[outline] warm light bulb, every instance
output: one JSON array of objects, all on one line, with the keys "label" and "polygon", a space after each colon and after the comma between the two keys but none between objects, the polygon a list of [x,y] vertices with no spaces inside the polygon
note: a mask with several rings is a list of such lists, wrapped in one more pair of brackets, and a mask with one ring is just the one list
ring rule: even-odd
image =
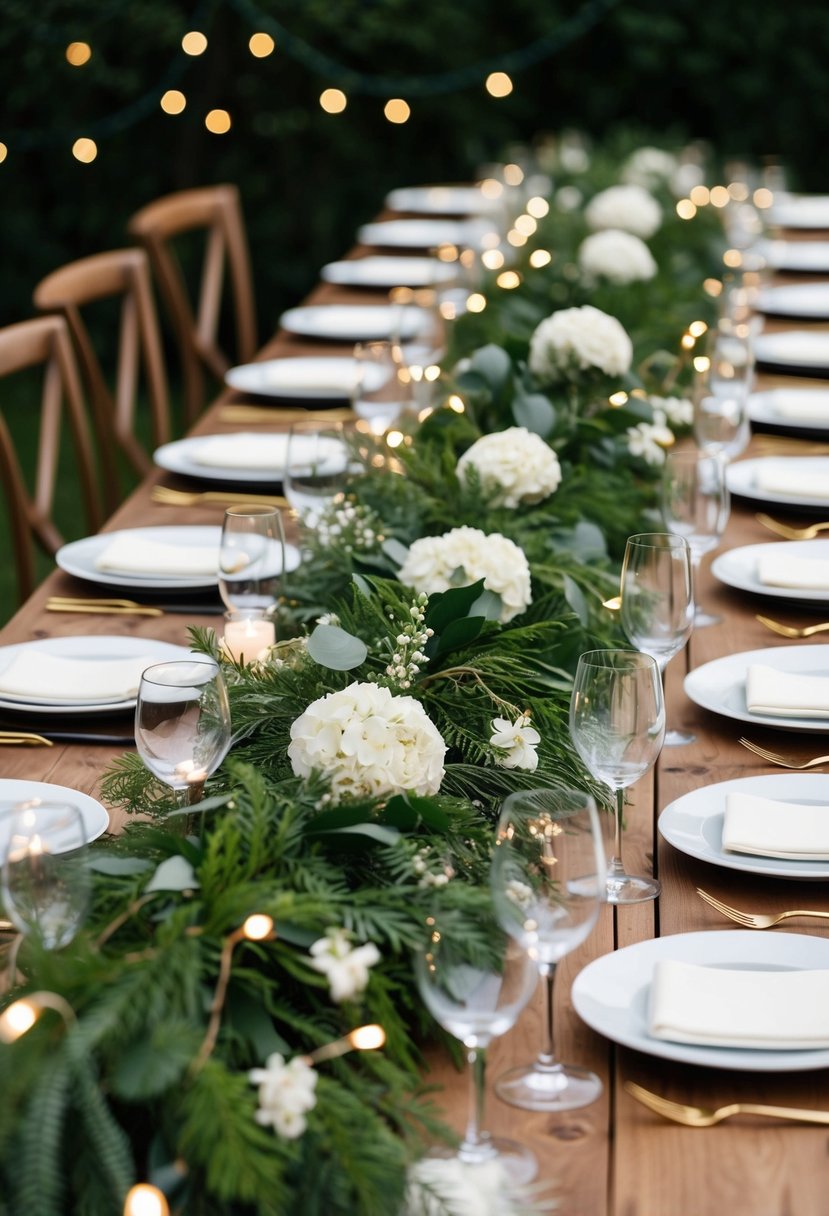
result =
[{"label": "warm light bulb", "polygon": [[0,164],[6,159],[8,152],[8,148],[4,143],[0,142]]},{"label": "warm light bulb", "polygon": [[496,282],[500,288],[509,290],[519,287],[521,280],[520,275],[516,272],[511,270],[507,270],[498,275]]},{"label": "warm light bulb", "polygon": [[223,134],[229,132],[231,125],[231,119],[229,113],[223,109],[215,109],[208,112],[205,118],[205,125],[208,131],[215,134]]},{"label": "warm light bulb", "polygon": [[133,1186],[127,1194],[123,1210],[124,1216],[169,1216],[169,1205],[163,1192],[152,1184],[142,1183]]},{"label": "warm light bulb", "polygon": [[263,940],[270,936],[273,931],[274,923],[271,917],[265,914],[253,914],[246,919],[242,927],[242,931],[244,935],[248,940],[255,941]]},{"label": "warm light bulb", "polygon": [[676,212],[679,218],[685,220],[693,219],[697,213],[697,205],[689,198],[682,198],[676,204]]},{"label": "warm light bulb", "polygon": [[82,137],[76,140],[73,145],[72,150],[73,156],[79,161],[83,163],[91,163],[97,156],[97,144],[91,139]]},{"label": "warm light bulb", "polygon": [[524,180],[524,171],[519,165],[512,163],[503,166],[503,177],[506,184],[513,187],[521,185]]},{"label": "warm light bulb", "polygon": [[513,83],[509,75],[503,72],[493,72],[488,75],[485,84],[485,88],[490,95],[497,98],[501,98],[509,95],[513,90]]},{"label": "warm light bulb", "polygon": [[628,394],[624,390],[620,390],[610,395],[609,400],[610,405],[617,408],[626,404],[628,400]]},{"label": "warm light bulb", "polygon": [[249,38],[249,50],[254,57],[261,58],[269,56],[275,50],[275,43],[273,38],[269,34],[262,32],[256,32]]},{"label": "warm light bulb", "polygon": [[690,201],[698,207],[707,205],[710,201],[710,191],[708,187],[702,184],[698,184],[693,187],[689,193]]},{"label": "warm light bulb", "polygon": [[503,184],[496,179],[492,178],[482,180],[479,187],[484,198],[492,200],[499,198],[503,193]]},{"label": "warm light bulb", "polygon": [[0,1042],[11,1043],[27,1032],[32,1027],[39,1017],[40,1011],[37,1006],[28,1000],[24,998],[16,1001],[5,1009],[0,1016]]},{"label": "warm light bulb", "polygon": [[386,1040],[386,1034],[382,1027],[376,1024],[370,1024],[354,1030],[347,1036],[353,1048],[357,1050],[374,1050],[383,1046]]},{"label": "warm light bulb", "polygon": [[328,113],[334,114],[343,112],[347,104],[347,98],[344,92],[338,89],[330,88],[323,91],[319,100],[321,108]]},{"label": "warm light bulb", "polygon": [[471,293],[467,299],[467,310],[472,313],[480,313],[485,310],[487,302],[485,296],[479,293]]},{"label": "warm light bulb", "polygon": [[701,337],[708,329],[706,322],[699,320],[691,322],[691,323],[688,327],[689,334],[696,338]]},{"label": "warm light bulb", "polygon": [[520,215],[514,220],[514,229],[525,236],[533,235],[537,229],[537,221],[530,215],[525,213]]},{"label": "warm light bulb", "polygon": [[66,49],[65,55],[69,64],[77,67],[85,65],[91,59],[92,51],[88,43],[80,41],[76,41],[69,44]]},{"label": "warm light bulb", "polygon": [[163,95],[160,101],[160,105],[163,111],[168,114],[175,115],[180,114],[186,108],[186,99],[184,94],[178,90],[168,90]]},{"label": "warm light bulb", "polygon": [[198,31],[191,31],[182,36],[181,45],[185,53],[191,56],[198,56],[204,53],[207,47],[208,43],[206,36],[202,33]]},{"label": "warm light bulb", "polygon": [[549,250],[537,249],[531,253],[529,260],[530,265],[537,270],[550,264],[552,260],[552,255]]},{"label": "warm light bulb", "polygon": [[548,201],[540,196],[534,196],[527,201],[526,210],[528,214],[537,219],[545,217],[549,212],[550,207]]},{"label": "warm light bulb", "polygon": [[411,111],[407,102],[403,99],[395,98],[388,101],[384,108],[384,114],[388,121],[397,124],[402,124],[409,120]]}]

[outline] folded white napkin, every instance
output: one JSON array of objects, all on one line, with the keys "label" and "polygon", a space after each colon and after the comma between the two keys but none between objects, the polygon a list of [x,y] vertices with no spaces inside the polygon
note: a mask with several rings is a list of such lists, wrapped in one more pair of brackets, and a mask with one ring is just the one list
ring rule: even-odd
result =
[{"label": "folded white napkin", "polygon": [[765,462],[759,463],[755,469],[754,478],[755,488],[762,492],[791,495],[801,498],[807,497],[829,500],[829,459],[823,469],[807,469],[796,460],[790,464],[779,461]]},{"label": "folded white napkin", "polygon": [[[818,590],[829,590],[829,560],[805,557],[792,556],[783,552],[774,553],[760,556],[757,563],[757,577],[760,583],[771,586]],[[784,545],[776,548],[786,549]]]},{"label": "folded white napkin", "polygon": [[0,674],[0,696],[38,702],[70,703],[79,704],[126,700],[136,695],[143,670],[158,660],[150,656],[119,659],[74,659],[53,655],[34,648],[20,651]]},{"label": "folded white napkin", "polygon": [[198,575],[216,575],[218,567],[218,550],[210,547],[191,547],[155,542],[128,536],[116,536],[95,559],[95,567],[100,570],[111,570],[125,573],[177,575],[184,577]]},{"label": "folded white napkin", "polygon": [[788,395],[782,394],[773,398],[773,407],[774,413],[785,418],[800,419],[807,421],[829,422],[829,394],[809,395],[802,393],[793,393]]},{"label": "folded white napkin", "polygon": [[783,802],[744,793],[731,793],[726,795],[726,806],[723,823],[722,844],[726,851],[786,859],[829,860],[829,805],[821,805]]},{"label": "folded white napkin", "polygon": [[661,960],[655,966],[650,990],[649,1033],[656,1038],[677,1042],[727,1047],[773,1050],[817,1049],[829,1046],[829,970],[752,971],[702,966],[671,960]]},{"label": "folded white napkin", "polygon": [[749,666],[747,673],[746,690],[747,709],[750,713],[789,717],[816,718],[829,718],[829,677],[797,674],[758,664]]},{"label": "folded white napkin", "polygon": [[215,436],[205,440],[191,449],[190,456],[195,463],[206,466],[236,469],[249,469],[266,471],[276,478],[281,478],[285,466],[288,434],[259,435],[255,434],[235,434],[228,436]]}]

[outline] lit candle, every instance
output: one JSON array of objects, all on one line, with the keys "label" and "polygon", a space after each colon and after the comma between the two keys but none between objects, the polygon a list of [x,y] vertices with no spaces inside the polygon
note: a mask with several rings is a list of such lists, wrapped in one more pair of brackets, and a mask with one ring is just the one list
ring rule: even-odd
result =
[{"label": "lit candle", "polygon": [[229,616],[225,628],[223,640],[224,649],[235,661],[248,664],[254,662],[262,651],[275,643],[275,627],[273,622],[262,617],[248,616]]}]

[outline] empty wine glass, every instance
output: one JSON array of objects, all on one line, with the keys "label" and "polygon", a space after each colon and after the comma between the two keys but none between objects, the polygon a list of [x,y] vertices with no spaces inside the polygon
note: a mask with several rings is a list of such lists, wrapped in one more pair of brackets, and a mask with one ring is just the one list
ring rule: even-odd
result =
[{"label": "empty wine glass", "polygon": [[706,354],[694,359],[695,375],[692,390],[694,438],[702,450],[719,452],[729,459],[740,454],[747,447],[750,437],[748,403],[754,377],[754,359],[751,326],[748,320],[737,320],[722,316],[718,325],[710,330]]},{"label": "empty wine glass", "polygon": [[320,422],[312,420],[300,420],[292,425],[289,434],[283,483],[286,497],[302,524],[311,529],[315,527],[320,517],[335,498],[345,492],[350,476],[356,469],[349,452],[346,430],[342,422]]},{"label": "empty wine glass", "polygon": [[273,610],[279,598],[285,563],[285,541],[282,513],[277,507],[246,505],[226,509],[221,532],[218,581],[221,598],[229,610],[236,613],[266,613]]},{"label": "empty wine glass", "polygon": [[625,790],[651,769],[661,751],[665,729],[664,699],[658,664],[650,655],[620,650],[594,650],[581,655],[578,662],[570,705],[570,734],[576,750],[591,774],[610,788],[616,799],[614,846],[608,869],[606,901],[616,904],[639,903],[657,898],[661,888],[658,881],[650,877],[628,875],[622,861],[622,832]]},{"label": "empty wine glass", "polygon": [[352,404],[355,415],[367,424],[375,437],[385,435],[406,413],[416,416],[417,407],[413,380],[397,341],[384,341],[359,342],[354,348],[355,376]]},{"label": "empty wine glass", "polygon": [[[696,588],[703,555],[718,547],[730,515],[730,496],[726,479],[726,462],[722,455],[715,452],[681,450],[667,453],[663,471],[662,492],[662,506],[664,522],[669,531],[686,539],[691,551]],[[695,604],[694,627],[700,627],[718,623],[720,618],[704,612]]]},{"label": "empty wine glass", "polygon": [[501,1099],[527,1110],[562,1111],[588,1105],[602,1093],[602,1081],[591,1071],[555,1061],[553,1031],[553,987],[557,963],[586,940],[597,920],[600,905],[604,900],[607,873],[598,814],[592,797],[574,790],[545,788],[518,791],[508,796],[502,805],[492,865],[491,884],[498,922],[530,955],[547,987],[542,1050],[531,1064],[516,1067],[498,1078],[494,1089]]},{"label": "empty wine glass", "polygon": [[462,1042],[466,1050],[469,1078],[469,1112],[465,1134],[456,1154],[435,1149],[434,1156],[456,1155],[459,1161],[469,1166],[498,1161],[512,1182],[519,1185],[531,1181],[538,1167],[533,1154],[517,1142],[492,1136],[482,1128],[485,1094],[485,1053],[492,1040],[510,1029],[534,992],[538,979],[536,966],[525,950],[493,924],[484,959],[472,949],[468,937],[461,940],[443,933],[431,917],[431,924],[428,943],[422,951],[415,954],[413,962],[418,989],[428,1010],[442,1027]]},{"label": "empty wine glass", "polygon": [[[685,646],[690,636],[694,620],[694,600],[691,550],[684,537],[669,533],[645,533],[632,536],[627,539],[621,575],[621,623],[628,640],[640,651],[652,656],[658,664],[664,687],[664,674],[668,661]],[[694,734],[676,730],[666,730],[664,745],[674,746],[687,744],[694,741]]]},{"label": "empty wine glass", "polygon": [[153,774],[175,791],[180,806],[200,801],[206,779],[221,765],[231,743],[231,721],[226,687],[218,664],[209,658],[163,662],[150,666],[143,672],[138,692],[135,719],[136,747],[143,761]]},{"label": "empty wine glass", "polygon": [[75,804],[63,801],[34,799],[0,806],[0,840],[3,852],[1,888],[3,907],[20,934],[35,936],[46,949],[59,949],[70,942],[82,924],[86,914],[91,886],[86,849],[86,836],[81,812]]}]

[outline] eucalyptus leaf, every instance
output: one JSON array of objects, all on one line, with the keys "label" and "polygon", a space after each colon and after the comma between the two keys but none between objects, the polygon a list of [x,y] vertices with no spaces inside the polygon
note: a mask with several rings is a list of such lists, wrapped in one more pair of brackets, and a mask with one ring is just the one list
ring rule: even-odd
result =
[{"label": "eucalyptus leaf", "polygon": [[362,823],[329,830],[325,835],[356,835],[368,837],[382,844],[393,845],[398,841],[400,833],[397,829],[374,823]]},{"label": "eucalyptus leaf", "polygon": [[556,411],[548,399],[540,394],[519,393],[515,397],[512,404],[513,416],[517,424],[538,435],[544,439],[550,434],[556,422]]},{"label": "eucalyptus leaf", "polygon": [[370,583],[359,573],[354,572],[351,577],[354,584],[360,592],[366,598],[371,599],[373,594]]},{"label": "eucalyptus leaf", "polygon": [[93,854],[89,862],[89,868],[95,872],[116,877],[134,875],[145,871],[151,868],[152,863],[146,859],[114,856],[107,856],[100,853]]},{"label": "eucalyptus leaf", "polygon": [[501,596],[496,592],[485,588],[480,595],[469,608],[469,617],[475,617],[480,616],[487,620],[496,622],[500,621],[503,603]]},{"label": "eucalyptus leaf", "polygon": [[569,605],[577,615],[581,624],[586,627],[589,622],[589,606],[582,590],[570,575],[565,574],[563,582],[565,597]]},{"label": "eucalyptus leaf", "polygon": [[161,891],[181,891],[198,889],[200,885],[192,865],[179,853],[164,860],[157,868],[152,878],[145,888],[146,893]]},{"label": "eucalyptus leaf", "polygon": [[381,546],[383,553],[387,555],[395,564],[398,567],[402,566],[408,557],[409,553],[409,548],[393,537],[388,537],[383,542]]},{"label": "eucalyptus leaf", "polygon": [[473,353],[470,360],[471,370],[480,375],[494,394],[498,394],[503,388],[510,374],[512,366],[509,356],[503,348],[494,344],[489,344],[480,348]]},{"label": "eucalyptus leaf", "polygon": [[328,625],[318,625],[308,639],[307,650],[311,658],[318,664],[331,670],[346,671],[358,667],[365,661],[368,652],[365,643],[360,639],[348,633],[338,626]]}]

